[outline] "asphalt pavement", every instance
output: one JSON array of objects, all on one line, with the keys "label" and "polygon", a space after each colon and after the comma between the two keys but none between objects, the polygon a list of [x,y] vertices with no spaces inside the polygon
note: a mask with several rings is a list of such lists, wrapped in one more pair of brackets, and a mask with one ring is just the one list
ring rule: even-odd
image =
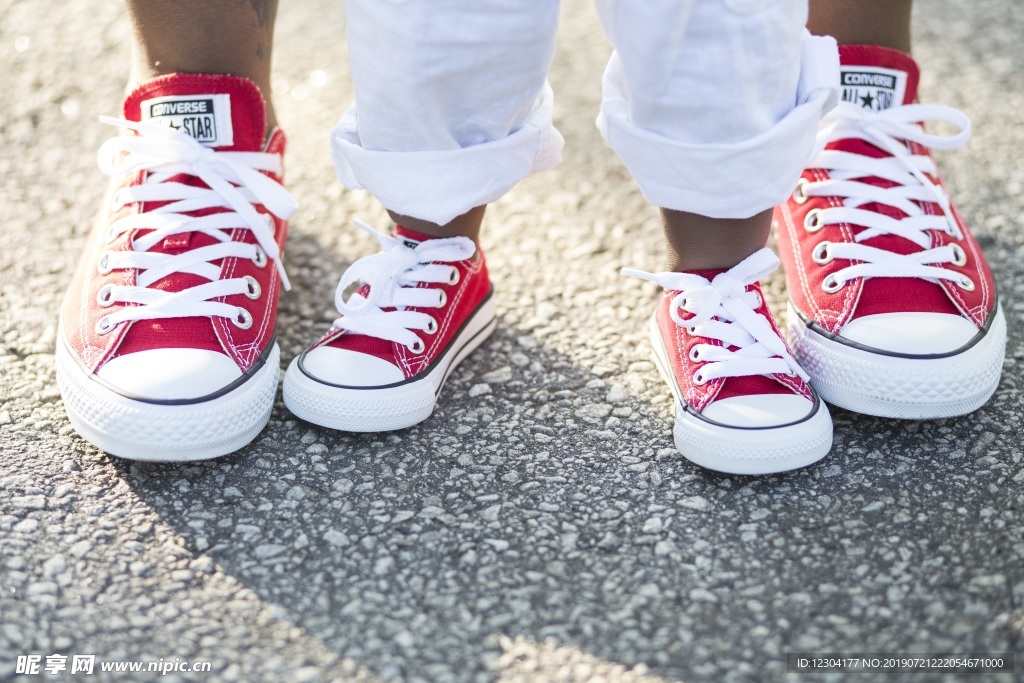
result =
[{"label": "asphalt pavement", "polygon": [[[1024,468],[1021,432],[1024,393],[1024,5],[1017,0],[930,0],[917,6],[915,35],[925,100],[961,108],[976,127],[968,147],[938,158],[961,210],[976,230],[996,275],[1010,331],[1003,380],[991,403],[967,418],[903,423],[834,410],[835,446],[825,461],[793,474],[755,478],[718,475],[693,466],[673,449],[671,400],[648,357],[646,322],[657,295],[652,286],[617,275],[622,265],[654,270],[662,266],[658,220],[594,128],[601,72],[609,50],[587,1],[567,0],[552,81],[557,94],[556,119],[568,142],[563,166],[524,182],[489,211],[484,241],[499,303],[498,332],[452,375],[434,417],[414,428],[381,435],[344,435],[297,421],[279,400],[269,426],[253,444],[232,456],[195,464],[135,464],[105,456],[76,436],[66,419],[54,378],[54,347],[59,306],[105,182],[95,166],[95,150],[112,132],[96,116],[116,113],[126,74],[129,27],[120,1],[0,0],[0,628],[0,680],[155,680],[157,674],[13,676],[17,655],[92,654],[102,661],[210,661],[211,674],[168,673],[160,681],[840,681],[846,676],[786,674],[785,653],[1017,653],[1017,672],[966,680],[1024,681]],[[282,298],[279,334],[284,359],[291,359],[332,320],[332,293],[343,268],[375,246],[350,224],[355,217],[386,228],[385,215],[370,196],[343,190],[331,171],[326,134],[350,98],[340,2],[281,3],[274,84],[279,116],[290,136],[288,184],[303,206],[293,222],[285,261],[295,289]],[[781,312],[786,298],[780,272],[767,283],[770,302]],[[962,680],[957,676],[901,674],[881,680]]]}]

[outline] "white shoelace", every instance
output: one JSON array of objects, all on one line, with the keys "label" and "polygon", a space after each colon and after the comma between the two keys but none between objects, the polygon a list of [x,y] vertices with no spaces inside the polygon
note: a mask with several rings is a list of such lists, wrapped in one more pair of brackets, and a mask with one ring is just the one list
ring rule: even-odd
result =
[{"label": "white shoelace", "polygon": [[[943,231],[955,240],[963,239],[946,192],[927,176],[936,173],[935,163],[928,155],[910,154],[906,141],[911,141],[938,150],[953,150],[965,144],[970,135],[970,122],[963,113],[947,106],[911,104],[876,112],[865,110],[849,103],[842,103],[824,120],[818,142],[820,151],[809,166],[827,171],[830,179],[817,182],[802,181],[795,195],[799,203],[805,196],[841,197],[843,206],[811,210],[804,223],[807,231],[816,232],[827,225],[846,224],[862,227],[851,243],[820,242],[812,255],[821,266],[837,258],[857,262],[829,276],[823,285],[826,291],[835,292],[852,279],[876,277],[908,277],[952,281],[965,289],[974,289],[970,278],[945,268],[944,264],[964,265],[966,255],[962,247],[955,243],[933,249],[929,230]],[[824,148],[827,143],[848,138],[860,138],[889,153],[891,157],[876,158]],[[921,250],[905,255],[862,244],[881,235],[895,235],[915,243]],[[920,123],[939,121],[953,125],[958,131],[949,136],[927,134]],[[878,203],[899,209],[907,216],[899,220],[861,207],[870,203]],[[856,179],[876,176],[896,184],[890,188],[882,188]],[[922,205],[935,202],[942,208],[942,214],[927,214]]]},{"label": "white shoelace", "polygon": [[[717,378],[779,374],[801,377],[805,382],[810,379],[791,354],[766,317],[754,310],[762,304],[757,293],[746,291],[746,287],[769,275],[779,266],[779,260],[770,249],[765,248],[751,255],[728,271],[718,275],[711,281],[696,274],[669,272],[655,274],[633,269],[622,269],[621,274],[655,282],[664,289],[681,292],[671,300],[671,314],[673,321],[692,335],[720,341],[723,345],[697,344],[691,348],[690,359],[694,362],[706,362],[692,377],[698,386]],[[691,318],[683,319],[680,309],[693,314]]]},{"label": "white shoelace", "polygon": [[[430,239],[411,248],[402,238],[381,233],[357,219],[354,224],[378,239],[383,251],[357,260],[344,273],[336,290],[335,303],[341,316],[333,323],[333,328],[402,344],[415,353],[421,353],[425,346],[417,331],[432,335],[438,331],[438,321],[425,312],[404,310],[408,308],[443,308],[448,301],[443,289],[416,286],[420,284],[456,284],[460,276],[458,268],[443,264],[467,260],[476,252],[474,241],[464,237]],[[345,300],[345,292],[356,283],[365,285]]]},{"label": "white shoelace", "polygon": [[[283,219],[290,218],[299,206],[283,186],[260,171],[281,173],[281,155],[267,153],[214,151],[181,132],[156,124],[101,117],[101,122],[137,131],[137,136],[118,136],[106,141],[97,153],[101,170],[110,177],[147,170],[148,175],[141,185],[120,189],[113,198],[113,210],[135,202],[168,202],[160,208],[118,219],[111,224],[106,237],[110,243],[128,231],[144,230],[151,232],[134,238],[129,251],[106,251],[100,259],[99,270],[130,269],[138,271],[135,286],[107,285],[99,292],[99,304],[106,306],[116,303],[133,304],[100,319],[96,330],[104,334],[123,321],[185,317],[225,317],[243,329],[253,323],[247,310],[212,299],[239,294],[258,300],[261,293],[254,277],[219,280],[221,268],[211,262],[231,257],[250,259],[262,266],[273,260],[286,290],[290,287],[275,239],[272,219],[258,212],[253,204],[262,204],[269,212]],[[195,248],[174,255],[148,252],[166,238],[185,233],[201,233],[217,240],[216,244]],[[178,292],[161,291],[152,286],[175,273],[190,273],[210,281]],[[247,229],[255,235],[256,245],[232,241],[231,232],[237,229]],[[201,179],[209,188],[194,187],[170,180],[181,173]],[[188,216],[188,212],[222,208],[228,210],[201,217]]]}]

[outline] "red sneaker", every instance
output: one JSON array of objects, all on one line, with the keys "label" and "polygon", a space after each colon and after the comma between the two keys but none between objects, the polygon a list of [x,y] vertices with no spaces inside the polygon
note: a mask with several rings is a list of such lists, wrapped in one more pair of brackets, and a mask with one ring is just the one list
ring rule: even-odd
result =
[{"label": "red sneaker", "polygon": [[[284,379],[284,402],[300,418],[325,427],[356,432],[377,432],[404,428],[423,421],[432,413],[439,393],[450,372],[494,331],[497,322],[491,287],[483,255],[468,237],[434,238],[397,226],[395,236],[382,235],[360,221],[356,224],[377,237],[384,251],[356,261],[344,274],[337,289],[336,304],[341,315],[324,337],[291,362]],[[364,283],[347,301],[344,292],[355,283]]]},{"label": "red sneaker", "polygon": [[652,274],[624,268],[624,274],[655,281],[666,290],[651,322],[653,360],[676,398],[674,437],[680,454],[701,466],[731,474],[769,474],[795,469],[817,462],[829,452],[832,442],[832,422],[827,408],[806,383],[807,377],[787,348],[762,297],[759,280],[777,269],[779,259],[766,247],[728,270]]},{"label": "red sneaker", "polygon": [[138,460],[192,460],[228,454],[252,440],[267,423],[273,405],[279,373],[279,351],[275,339],[276,306],[284,272],[280,261],[288,219],[297,205],[281,184],[285,134],[276,129],[266,141],[264,101],[256,86],[243,78],[219,75],[172,74],[143,83],[124,102],[124,120],[104,120],[133,132],[107,141],[99,151],[100,167],[114,178],[64,303],[56,352],[58,382],[71,423],[87,441],[115,455]]},{"label": "red sneaker", "polygon": [[[854,411],[886,417],[923,419],[955,416],[973,411],[989,400],[999,383],[1007,331],[993,279],[980,248],[950,200],[927,148],[954,149],[967,142],[969,122],[962,113],[945,106],[916,104],[919,70],[912,58],[898,51],[874,46],[841,46],[842,102],[822,124],[823,149],[806,169],[792,198],[775,212],[776,232],[791,299],[790,341],[797,357],[811,375],[813,385],[826,401]],[[935,120],[951,124],[960,131],[949,138],[925,133],[921,123]]]}]

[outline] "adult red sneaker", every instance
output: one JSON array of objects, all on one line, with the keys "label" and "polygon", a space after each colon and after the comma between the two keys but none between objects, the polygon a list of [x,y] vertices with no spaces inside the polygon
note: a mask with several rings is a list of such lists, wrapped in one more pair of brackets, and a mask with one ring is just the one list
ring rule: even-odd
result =
[{"label": "adult red sneaker", "polygon": [[[470,238],[434,238],[397,226],[395,236],[384,235],[357,221],[358,226],[376,236],[384,251],[356,261],[341,278],[335,299],[340,315],[329,331],[291,363],[285,375],[283,395],[286,406],[298,417],[321,426],[353,432],[380,432],[408,427],[426,419],[432,413],[440,391],[451,371],[492,333],[496,325],[496,313],[484,257]],[[358,290],[345,300],[346,290],[362,282]]]},{"label": "adult red sneaker", "polygon": [[297,205],[281,184],[285,136],[277,129],[266,138],[264,100],[256,85],[242,78],[219,75],[172,74],[141,84],[125,99],[123,120],[103,119],[131,132],[108,140],[99,151],[100,168],[113,180],[64,302],[56,353],[58,383],[71,424],[88,441],[111,454],[131,459],[173,461],[208,458],[230,453],[252,440],[267,423],[273,405],[279,373],[279,350],[274,338],[279,287],[287,281],[280,261],[288,219]]},{"label": "adult red sneaker", "polygon": [[[777,237],[790,295],[790,344],[820,395],[828,402],[858,412],[885,417],[923,419],[949,417],[974,411],[990,398],[999,383],[1007,332],[991,273],[977,242],[949,199],[928,148],[947,150],[963,146],[969,135],[969,121],[964,114],[945,106],[916,104],[919,73],[916,63],[905,53],[874,46],[840,46],[842,102],[823,123],[820,135],[823,148],[807,167],[793,196],[775,214]],[[923,122],[944,121],[958,131],[947,137],[925,133]]]},{"label": "adult red sneaker", "polygon": [[806,383],[807,377],[787,348],[763,299],[758,281],[778,268],[778,258],[766,247],[729,270],[653,274],[625,268],[624,274],[654,281],[666,290],[651,321],[652,359],[675,396],[675,445],[683,456],[703,467],[731,474],[770,474],[807,466],[826,456],[832,445],[832,422],[827,408]]}]

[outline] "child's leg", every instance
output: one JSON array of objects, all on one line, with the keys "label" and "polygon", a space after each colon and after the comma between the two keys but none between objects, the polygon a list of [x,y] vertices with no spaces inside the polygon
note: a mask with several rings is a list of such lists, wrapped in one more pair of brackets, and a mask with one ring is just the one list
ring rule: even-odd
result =
[{"label": "child's leg", "polygon": [[437,223],[401,214],[391,210],[387,211],[395,224],[432,237],[449,237],[464,236],[479,244],[481,228],[487,205],[483,204],[475,207],[445,223]]},{"label": "child's leg", "polygon": [[[816,127],[835,90],[835,47],[833,42],[804,38],[805,2],[788,0],[766,3],[755,0],[662,0],[640,3],[629,0],[599,0],[598,5],[605,30],[616,50],[605,74],[600,129],[652,203],[662,208],[671,269],[681,272],[631,273],[657,282],[666,290],[651,324],[654,359],[677,399],[674,440],[681,453],[698,464],[730,473],[760,474],[802,467],[825,457],[831,445],[831,422],[827,410],[804,382],[807,377],[787,350],[761,294],[759,283],[779,262],[766,248],[773,205],[789,195],[813,147]],[[825,68],[816,73],[807,56],[822,56]]]},{"label": "child's leg", "polygon": [[662,208],[672,270],[729,267],[765,245],[769,231],[771,207],[789,192],[811,147],[825,95],[819,95],[813,104],[800,102],[813,94],[801,79],[801,60],[806,4],[793,0],[771,3],[768,10],[757,9],[762,3],[719,0],[632,3],[621,0],[600,0],[597,4],[607,34],[616,50],[604,77],[605,98],[600,121],[601,130],[629,168],[650,202]]},{"label": "child's leg", "polygon": [[[712,218],[695,213],[661,208],[666,245],[668,271],[680,271],[727,268],[765,246],[770,233],[773,208],[762,211],[748,218]],[[715,235],[715,239],[708,239],[708,235]]]},{"label": "child's leg", "polygon": [[911,52],[911,13],[913,0],[811,0],[808,29],[816,35],[831,35],[841,44],[867,44],[893,48],[907,53]]},{"label": "child's leg", "polygon": [[91,443],[118,456],[146,460],[188,460],[213,457],[235,451],[254,439],[270,418],[280,374],[275,332],[278,295],[285,277],[281,259],[288,219],[298,207],[281,185],[285,141],[269,104],[271,43],[276,2],[183,0],[172,2],[129,0],[128,5],[134,28],[133,68],[120,119],[106,121],[135,134],[114,136],[99,150],[100,167],[112,180],[64,303],[57,347],[57,378],[72,426]]},{"label": "child's leg", "polygon": [[[772,209],[750,218],[727,221],[717,221],[692,214],[663,210],[670,270],[683,270],[706,267],[723,267],[735,262],[764,245],[768,237]],[[841,44],[873,44],[910,52],[910,25],[912,0],[811,0],[808,29],[816,35],[831,35]],[[721,233],[721,239],[710,241],[700,239],[710,231]],[[693,248],[694,244],[701,245],[699,250]]]},{"label": "child's leg", "polygon": [[271,57],[277,0],[176,0],[172,2],[154,2],[150,0],[126,0],[133,28],[131,87],[160,75],[176,73],[223,74],[245,77],[255,83],[262,93],[266,103],[268,131],[277,125],[271,98]]},{"label": "child's leg", "polygon": [[[386,207],[398,224],[395,237],[379,236],[385,251],[357,261],[344,275],[336,299],[341,316],[325,336],[291,364],[284,380],[284,401],[297,416],[323,426],[354,431],[381,431],[409,426],[429,417],[448,372],[488,336],[495,326],[495,308],[484,258],[475,243],[486,203],[495,201],[530,173],[556,165],[563,142],[551,123],[552,96],[545,79],[554,50],[558,0],[348,0],[346,4],[350,58],[356,101],[332,133],[332,151],[339,176],[348,187],[367,189]],[[345,299],[345,288],[362,281],[361,293]]]}]

